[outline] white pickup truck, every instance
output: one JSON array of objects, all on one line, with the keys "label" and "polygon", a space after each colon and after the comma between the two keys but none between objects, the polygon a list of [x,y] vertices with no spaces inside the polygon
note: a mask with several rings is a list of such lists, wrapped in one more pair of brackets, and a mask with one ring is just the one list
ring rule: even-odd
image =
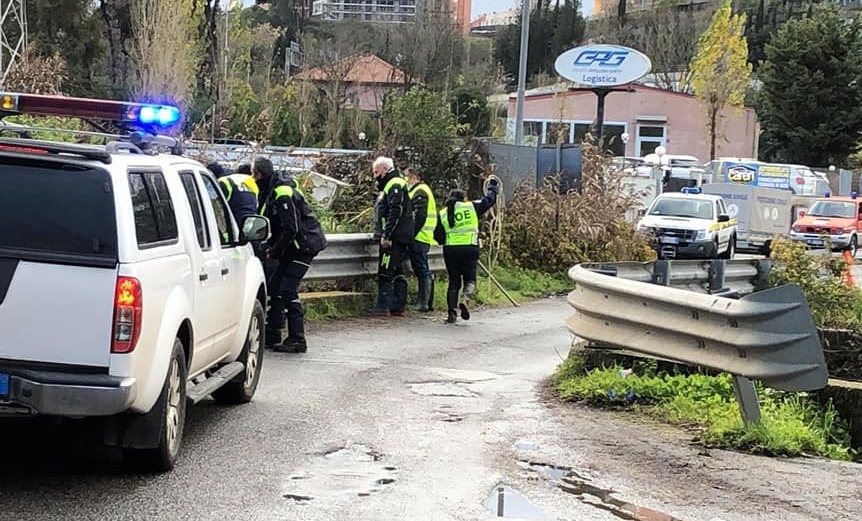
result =
[{"label": "white pickup truck", "polygon": [[[266,291],[263,270],[249,242],[267,239],[270,225],[264,217],[249,216],[238,227],[212,174],[196,162],[177,155],[152,153],[143,141],[137,144],[121,139],[102,147],[26,139],[0,139],[0,337],[0,416],[50,415],[65,418],[104,417],[106,444],[122,447],[124,455],[135,464],[154,470],[171,470],[180,451],[187,405],[211,396],[220,403],[237,404],[251,401],[258,384],[262,364]],[[51,113],[51,97],[16,95],[14,101],[37,113],[42,105]],[[99,101],[98,109],[112,114],[116,103],[124,111],[139,110],[138,105]],[[0,94],[0,107],[9,111],[8,96]],[[72,110],[80,100],[69,99],[63,110]]]},{"label": "white pickup truck", "polygon": [[707,259],[718,258],[731,259],[735,256],[737,235],[737,222],[729,216],[725,203],[721,197],[714,195],[703,195],[698,188],[684,188],[682,193],[664,193],[655,198],[637,225],[638,232],[648,237],[660,259],[685,258],[700,258]]}]

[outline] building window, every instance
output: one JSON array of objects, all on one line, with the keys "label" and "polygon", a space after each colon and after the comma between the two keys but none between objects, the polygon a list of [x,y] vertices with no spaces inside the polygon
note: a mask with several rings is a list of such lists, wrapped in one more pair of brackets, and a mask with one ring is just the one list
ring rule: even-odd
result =
[{"label": "building window", "polygon": [[639,124],[637,131],[637,154],[641,157],[653,153],[657,147],[666,145],[666,128],[664,125],[652,124]]},{"label": "building window", "polygon": [[567,122],[562,123],[558,122],[552,122],[547,124],[547,130],[543,142],[545,144],[567,144],[571,142],[571,124]]},{"label": "building window", "polygon": [[524,127],[523,135],[524,137],[524,143],[528,145],[535,145],[542,141],[544,123],[540,121],[526,121],[523,123]]}]

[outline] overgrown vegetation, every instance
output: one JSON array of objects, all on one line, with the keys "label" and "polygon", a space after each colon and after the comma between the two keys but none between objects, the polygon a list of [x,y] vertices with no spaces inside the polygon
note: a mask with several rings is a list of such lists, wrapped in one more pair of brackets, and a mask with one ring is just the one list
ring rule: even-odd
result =
[{"label": "overgrown vegetation", "polygon": [[842,460],[851,460],[857,455],[851,448],[847,426],[829,401],[822,407],[804,393],[786,393],[760,388],[762,422],[758,425],[744,425],[735,398],[730,375],[676,374],[658,370],[655,362],[639,361],[631,370],[618,365],[589,369],[580,352],[573,352],[555,374],[556,388],[561,397],[595,406],[631,409],[671,423],[696,429],[698,442],[710,447],[734,449],[775,456],[821,456]]},{"label": "overgrown vegetation", "polygon": [[804,244],[788,240],[774,241],[771,255],[772,267],[770,274],[771,285],[798,284],[805,294],[817,325],[822,328],[831,329],[839,329],[862,330],[862,291],[853,284],[848,284],[845,278],[847,271],[847,263],[843,259],[826,254],[822,255],[810,254]]},{"label": "overgrown vegetation", "polygon": [[645,261],[655,258],[645,239],[638,235],[626,218],[627,214],[636,207],[640,194],[634,187],[626,183],[623,173],[612,167],[610,158],[593,146],[584,143],[582,161],[583,169],[580,192],[559,190],[559,186],[549,186],[541,189],[525,188],[519,191],[507,210],[507,217],[504,226],[505,242],[512,260],[519,266],[552,273],[564,272],[577,263],[591,261]]}]

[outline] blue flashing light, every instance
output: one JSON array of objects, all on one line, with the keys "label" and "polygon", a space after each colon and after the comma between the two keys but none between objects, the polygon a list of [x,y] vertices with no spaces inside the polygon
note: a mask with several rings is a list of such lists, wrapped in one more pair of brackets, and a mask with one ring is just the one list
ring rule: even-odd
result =
[{"label": "blue flashing light", "polygon": [[682,189],[681,187],[681,192],[685,194],[700,194],[702,190],[698,187],[683,187]]},{"label": "blue flashing light", "polygon": [[169,127],[176,123],[180,120],[180,112],[178,108],[172,106],[158,105],[132,105],[127,115],[127,120],[133,122],[148,126]]},{"label": "blue flashing light", "polygon": [[851,199],[856,199],[858,197],[858,193],[854,191],[852,192],[851,193]]},{"label": "blue flashing light", "polygon": [[825,198],[829,198],[831,197],[831,193],[829,192],[825,192],[824,196]]}]

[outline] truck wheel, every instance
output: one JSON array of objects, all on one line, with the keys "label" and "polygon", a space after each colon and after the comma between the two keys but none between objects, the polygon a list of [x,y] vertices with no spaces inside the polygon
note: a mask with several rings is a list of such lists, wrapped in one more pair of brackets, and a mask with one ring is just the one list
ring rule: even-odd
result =
[{"label": "truck wheel", "polygon": [[187,373],[186,361],[182,341],[175,339],[167,376],[160,396],[153,408],[147,415],[158,415],[158,419],[152,423],[158,430],[158,446],[144,449],[128,448],[123,448],[123,455],[126,462],[141,470],[154,471],[167,471],[173,468],[177,459],[181,446],[186,414],[186,395]]},{"label": "truck wheel", "polygon": [[244,371],[233,380],[227,383],[212,394],[214,400],[222,404],[241,404],[251,402],[259,382],[262,368],[265,336],[264,331],[265,318],[262,304],[256,300],[251,316],[248,333],[242,351],[238,360],[243,363],[245,367]]},{"label": "truck wheel", "polygon": [[726,250],[721,254],[720,258],[725,259],[731,259],[735,256],[736,244],[736,237],[732,236],[729,240]]},{"label": "truck wheel", "polygon": [[847,250],[850,251],[853,258],[857,258],[856,257],[858,250],[858,243],[857,236],[853,235],[850,240],[850,244],[848,245]]}]

